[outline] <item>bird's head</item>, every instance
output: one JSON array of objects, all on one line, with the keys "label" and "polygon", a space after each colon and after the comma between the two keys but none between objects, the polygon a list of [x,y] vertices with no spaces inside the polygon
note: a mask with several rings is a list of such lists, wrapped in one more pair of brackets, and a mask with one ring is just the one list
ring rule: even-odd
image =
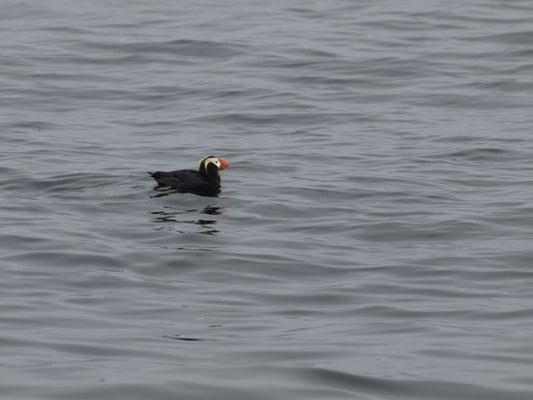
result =
[{"label": "bird's head", "polygon": [[200,173],[207,175],[211,175],[213,173],[217,173],[228,168],[229,168],[229,162],[225,159],[213,156],[209,156],[200,160],[198,169]]}]

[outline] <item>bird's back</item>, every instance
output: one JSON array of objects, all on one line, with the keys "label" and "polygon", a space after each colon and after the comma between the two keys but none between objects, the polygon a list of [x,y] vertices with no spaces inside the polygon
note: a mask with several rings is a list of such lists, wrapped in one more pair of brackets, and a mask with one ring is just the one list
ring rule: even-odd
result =
[{"label": "bird's back", "polygon": [[155,179],[159,185],[155,190],[164,191],[168,190],[186,193],[193,193],[205,196],[216,196],[220,190],[220,185],[215,185],[204,176],[197,171],[191,170],[176,170],[174,171],[157,171],[149,174]]}]

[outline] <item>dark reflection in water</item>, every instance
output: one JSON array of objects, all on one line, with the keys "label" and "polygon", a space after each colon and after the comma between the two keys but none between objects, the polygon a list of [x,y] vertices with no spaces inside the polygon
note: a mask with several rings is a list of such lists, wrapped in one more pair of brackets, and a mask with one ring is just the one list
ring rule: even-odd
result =
[{"label": "dark reflection in water", "polygon": [[179,341],[192,342],[207,341],[208,339],[197,338],[193,337],[187,337],[181,336],[178,334],[172,336],[170,335],[164,335],[161,337],[168,339],[176,340]]},{"label": "dark reflection in water", "polygon": [[[202,229],[199,233],[211,235],[215,235],[220,231],[215,228],[217,223],[217,219],[201,218],[186,219],[181,217],[186,215],[188,216],[194,213],[198,213],[211,216],[217,216],[221,214],[220,207],[209,205],[201,209],[173,210],[166,206],[164,210],[152,211],[151,214],[154,215],[153,222],[160,223],[165,223],[188,224],[200,226]],[[163,226],[156,228],[156,230],[161,230],[166,228]]]}]

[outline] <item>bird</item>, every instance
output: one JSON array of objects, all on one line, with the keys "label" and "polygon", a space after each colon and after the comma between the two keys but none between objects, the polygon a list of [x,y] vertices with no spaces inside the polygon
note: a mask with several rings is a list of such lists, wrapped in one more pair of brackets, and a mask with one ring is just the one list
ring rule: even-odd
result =
[{"label": "bird", "polygon": [[229,168],[230,163],[226,160],[222,158],[214,156],[207,156],[200,160],[198,164],[198,171],[189,169],[169,171],[162,171],[148,172],[151,177],[155,179],[158,185],[153,189],[157,191],[164,192],[192,193],[200,196],[215,197],[220,193],[221,181],[219,171]]}]

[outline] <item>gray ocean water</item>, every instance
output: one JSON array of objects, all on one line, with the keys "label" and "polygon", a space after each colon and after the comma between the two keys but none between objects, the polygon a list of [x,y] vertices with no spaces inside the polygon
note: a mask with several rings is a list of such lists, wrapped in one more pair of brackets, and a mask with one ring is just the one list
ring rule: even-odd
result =
[{"label": "gray ocean water", "polygon": [[[349,399],[530,400],[533,396],[533,2],[529,0],[429,1],[170,1],[5,1],[0,14],[0,399]],[[190,168],[209,153],[224,157],[233,164],[223,175],[223,192],[218,199],[186,194],[153,197],[153,183],[145,171]]]}]

